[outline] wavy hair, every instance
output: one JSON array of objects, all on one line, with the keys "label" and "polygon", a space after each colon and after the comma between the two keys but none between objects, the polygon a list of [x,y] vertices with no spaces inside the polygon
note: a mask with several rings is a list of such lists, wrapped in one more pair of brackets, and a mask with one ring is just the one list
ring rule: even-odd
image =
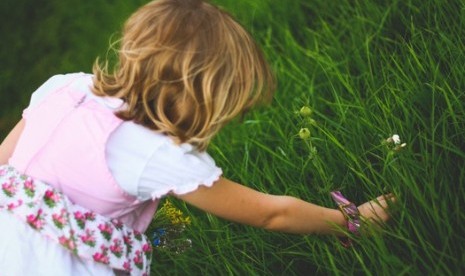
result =
[{"label": "wavy hair", "polygon": [[108,68],[108,61],[100,63],[98,58],[93,67],[94,79],[93,91],[96,95],[122,98],[128,107],[116,113],[119,118],[129,120],[173,137],[177,143],[191,143],[201,150],[205,150],[212,138],[224,124],[263,100],[271,100],[275,85],[273,75],[259,48],[253,40],[250,34],[226,12],[208,3],[198,0],[157,0],[149,3],[137,10],[125,23],[119,51],[119,60],[112,72]]}]

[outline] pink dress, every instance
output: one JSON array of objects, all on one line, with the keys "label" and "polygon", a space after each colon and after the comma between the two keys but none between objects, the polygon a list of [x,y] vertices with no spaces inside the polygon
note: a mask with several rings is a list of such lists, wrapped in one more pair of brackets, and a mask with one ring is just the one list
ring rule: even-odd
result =
[{"label": "pink dress", "polygon": [[[0,212],[0,225],[9,225],[0,238],[0,266],[6,275],[113,275],[115,266],[108,265],[108,256],[119,256],[109,249],[122,244],[130,233],[132,240],[141,232],[145,231],[155,212],[160,198],[170,193],[181,194],[195,190],[200,185],[211,185],[222,173],[208,157],[187,146],[177,146],[161,134],[140,132],[153,138],[153,146],[140,147],[134,151],[120,150],[133,147],[125,142],[126,138],[118,140],[117,136],[128,137],[120,134],[129,125],[114,115],[115,109],[107,107],[89,92],[91,75],[73,74],[66,77],[63,84],[47,92],[40,102],[27,108],[23,115],[26,125],[8,167],[0,171],[0,179],[5,200]],[[75,233],[81,226],[80,221],[87,210],[100,219],[94,228],[103,231],[106,224],[116,229],[125,229],[111,232],[116,234],[100,237],[102,247],[85,254],[74,254],[86,246],[83,238],[72,239],[72,243],[51,230],[39,232],[35,224],[38,217],[48,217],[51,226],[57,225],[57,218],[68,217],[65,221],[72,227],[74,222],[75,228],[70,232],[77,237],[84,237],[90,230],[81,227],[83,232],[79,235]],[[26,214],[30,209],[23,212],[23,220],[13,213],[11,208],[19,210],[25,206],[24,202],[29,198],[27,178],[37,182],[37,191],[41,190],[44,199],[52,193],[64,198],[62,209],[51,209],[46,199],[39,203],[34,216]],[[137,255],[131,250],[124,251],[128,257],[119,264],[132,267],[128,270],[135,275],[142,275],[148,271],[135,269],[136,259],[144,257],[148,263],[150,250],[146,239],[141,239],[137,245],[139,249]],[[186,175],[177,178],[178,168],[167,169],[159,164],[182,163],[177,158],[185,159]],[[143,158],[139,167],[125,166],[124,160],[145,154],[146,149],[150,149],[150,154]],[[25,175],[16,185],[22,189],[22,193],[16,192],[12,197],[8,189],[16,191],[10,180],[14,174]],[[196,171],[190,178],[187,166],[206,172],[200,175]],[[77,89],[75,83],[87,82],[87,89]],[[127,177],[136,171],[138,178]],[[174,155],[170,158],[170,151],[183,153]],[[42,183],[51,187],[51,193]],[[120,101],[120,107],[124,109],[124,104]],[[82,244],[74,244],[77,239]],[[107,99],[114,102],[118,99]],[[151,176],[158,173],[159,177]],[[10,168],[17,171],[10,172]]]}]

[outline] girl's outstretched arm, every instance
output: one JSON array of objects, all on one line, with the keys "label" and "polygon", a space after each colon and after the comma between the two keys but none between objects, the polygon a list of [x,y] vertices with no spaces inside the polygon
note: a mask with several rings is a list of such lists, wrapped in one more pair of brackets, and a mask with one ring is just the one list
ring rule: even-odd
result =
[{"label": "girl's outstretched arm", "polygon": [[[316,233],[321,234],[333,234],[342,235],[340,229],[345,227],[347,223],[342,213],[337,209],[326,208],[289,196],[279,196],[262,193],[229,180],[225,178],[221,178],[211,187],[200,186],[197,190],[187,194],[178,196],[182,200],[207,212],[225,219],[240,223],[275,231],[291,233],[304,234]],[[387,203],[384,197],[379,197],[376,201],[368,202],[360,206],[361,216],[367,219],[373,219],[381,221],[386,221],[389,217],[386,211]]]},{"label": "girl's outstretched arm", "polygon": [[8,164],[8,160],[11,156],[16,146],[18,140],[24,128],[25,123],[24,119],[21,119],[11,131],[4,140],[0,146],[0,165]]}]

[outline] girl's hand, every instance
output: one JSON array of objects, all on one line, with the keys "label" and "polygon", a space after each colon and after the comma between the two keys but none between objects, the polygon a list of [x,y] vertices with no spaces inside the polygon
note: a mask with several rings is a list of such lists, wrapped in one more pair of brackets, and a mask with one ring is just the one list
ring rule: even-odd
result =
[{"label": "girl's hand", "polygon": [[365,223],[383,223],[390,219],[390,215],[388,211],[390,205],[395,202],[395,197],[391,194],[383,195],[371,201],[362,204],[358,207],[361,217]]}]

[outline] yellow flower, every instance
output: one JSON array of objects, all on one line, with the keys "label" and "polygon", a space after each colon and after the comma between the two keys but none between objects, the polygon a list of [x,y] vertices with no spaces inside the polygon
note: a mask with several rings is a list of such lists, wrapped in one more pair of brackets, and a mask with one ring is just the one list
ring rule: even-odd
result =
[{"label": "yellow flower", "polygon": [[184,216],[183,212],[175,207],[171,201],[167,200],[166,200],[163,206],[157,212],[156,216],[156,220],[160,222],[165,222],[173,225],[182,224],[190,224],[191,220],[189,216]]}]

